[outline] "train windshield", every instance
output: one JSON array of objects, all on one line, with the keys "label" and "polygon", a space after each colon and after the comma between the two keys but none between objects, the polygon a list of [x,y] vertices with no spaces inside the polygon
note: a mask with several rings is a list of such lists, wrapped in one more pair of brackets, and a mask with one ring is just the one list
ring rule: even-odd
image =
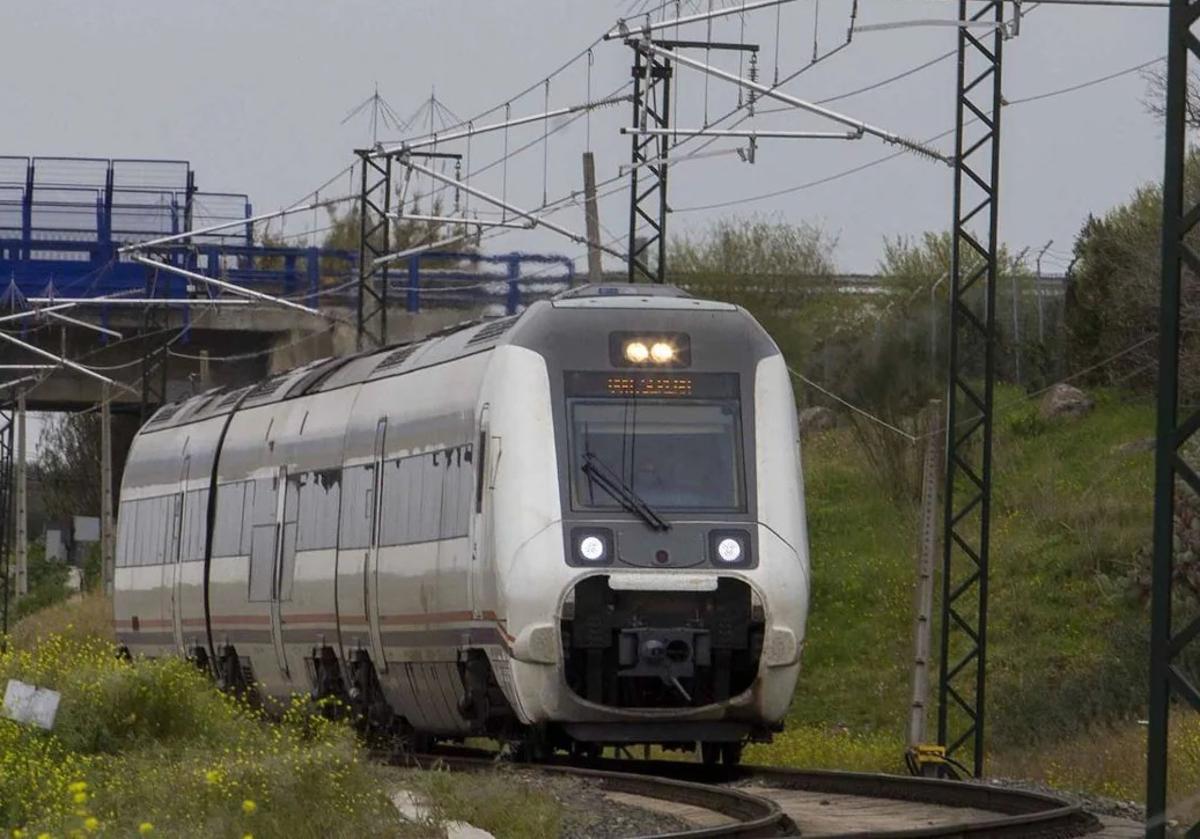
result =
[{"label": "train windshield", "polygon": [[635,396],[624,398],[575,398],[569,400],[573,456],[573,504],[580,509],[619,509],[622,503],[598,484],[584,467],[589,459],[597,461],[653,509],[668,510],[738,511],[744,509],[742,481],[740,410],[738,399],[658,399]]}]

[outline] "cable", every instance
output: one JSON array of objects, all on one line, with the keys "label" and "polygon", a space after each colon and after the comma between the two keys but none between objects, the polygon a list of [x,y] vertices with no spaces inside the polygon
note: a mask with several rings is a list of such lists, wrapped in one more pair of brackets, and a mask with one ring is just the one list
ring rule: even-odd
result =
[{"label": "cable", "polygon": [[1139,71],[1166,60],[1166,55],[1156,58],[1123,70],[1060,89],[1026,97],[1006,101],[1005,104],[1009,106],[1028,103],[1082,90]]},{"label": "cable", "polygon": [[[764,200],[801,191],[828,183],[864,171],[901,156],[907,152],[895,152],[861,165],[850,168],[816,180],[756,195],[707,204],[673,208],[674,214],[716,209]],[[1007,107],[1064,95],[1136,72],[1163,60],[1163,56],[1123,70],[1081,83],[1031,96],[1007,101]],[[934,142],[954,133],[953,128],[924,140],[925,144]]]},{"label": "cable", "polygon": [[810,386],[855,412],[914,443],[918,441],[918,437],[908,433],[897,427],[836,395],[789,366],[788,371],[794,376]]}]

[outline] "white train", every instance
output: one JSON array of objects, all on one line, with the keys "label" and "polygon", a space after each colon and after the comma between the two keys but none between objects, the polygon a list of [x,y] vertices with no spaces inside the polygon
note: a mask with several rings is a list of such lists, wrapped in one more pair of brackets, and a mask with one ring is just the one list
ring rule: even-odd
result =
[{"label": "white train", "polygon": [[688,748],[699,741],[706,759],[736,761],[745,740],[768,738],[785,716],[797,678],[808,604],[809,564],[796,414],[788,372],[779,350],[752,317],[734,305],[695,299],[672,287],[607,285],[580,287],[513,317],[454,327],[417,342],[364,354],[321,360],[239,390],[207,392],[164,407],[138,433],[125,467],[120,502],[114,619],[119,640],[133,655],[187,655],[227,685],[282,696],[302,691],[345,698],[371,724],[440,739],[485,733],[541,748],[646,743]]}]

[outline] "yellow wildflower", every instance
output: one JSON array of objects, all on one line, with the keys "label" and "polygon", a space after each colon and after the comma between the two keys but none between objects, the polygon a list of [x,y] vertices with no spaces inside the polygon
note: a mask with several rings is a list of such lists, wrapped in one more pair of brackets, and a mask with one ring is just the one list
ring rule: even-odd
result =
[{"label": "yellow wildflower", "polygon": [[221,779],[221,773],[217,770],[214,769],[205,771],[205,779],[208,784],[217,784]]},{"label": "yellow wildflower", "polygon": [[153,825],[149,822],[143,822],[139,825],[138,830],[139,834],[144,836],[152,833],[154,829]]},{"label": "yellow wildflower", "polygon": [[72,783],[69,785],[68,790],[73,793],[85,792],[88,787],[88,785],[86,781],[81,780]]},{"label": "yellow wildflower", "polygon": [[242,809],[244,813],[248,815],[252,814],[256,811],[257,807],[256,803],[252,800],[247,799],[242,802]]},{"label": "yellow wildflower", "polygon": [[25,831],[19,828],[15,828],[17,829],[13,829],[12,834],[13,839],[23,839],[26,835]]},{"label": "yellow wildflower", "polygon": [[99,820],[95,816],[90,816],[84,820],[84,828],[89,832],[94,832],[99,828],[100,824]]},{"label": "yellow wildflower", "polygon": [[73,798],[74,803],[79,804],[83,804],[87,802],[88,797],[86,792],[80,791],[74,793]]},{"label": "yellow wildflower", "polygon": [[38,834],[37,839],[52,839],[51,834],[44,832]]}]

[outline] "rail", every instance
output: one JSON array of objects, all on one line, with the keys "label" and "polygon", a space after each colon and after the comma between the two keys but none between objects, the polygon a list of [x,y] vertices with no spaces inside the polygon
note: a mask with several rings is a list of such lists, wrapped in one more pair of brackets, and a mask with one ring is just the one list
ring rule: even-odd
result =
[{"label": "rail", "polygon": [[[604,789],[709,809],[733,820],[729,823],[668,834],[674,837],[735,837],[801,835],[804,820],[784,793],[809,793],[821,796],[842,796],[875,808],[879,802],[894,802],[901,808],[911,804],[910,823],[932,812],[938,816],[928,824],[891,828],[873,822],[868,828],[854,823],[853,806],[841,813],[837,803],[823,798],[810,802],[828,818],[831,812],[844,824],[843,832],[817,831],[824,839],[869,835],[883,839],[911,839],[915,837],[1081,837],[1100,829],[1100,821],[1081,807],[1048,794],[977,783],[895,775],[758,766],[725,767],[678,761],[605,758],[581,763],[560,757],[547,762],[521,765],[532,770],[565,773],[594,780]],[[495,754],[475,749],[443,748],[432,754],[417,757],[422,766],[437,761],[455,771],[479,771],[496,767]]]}]

